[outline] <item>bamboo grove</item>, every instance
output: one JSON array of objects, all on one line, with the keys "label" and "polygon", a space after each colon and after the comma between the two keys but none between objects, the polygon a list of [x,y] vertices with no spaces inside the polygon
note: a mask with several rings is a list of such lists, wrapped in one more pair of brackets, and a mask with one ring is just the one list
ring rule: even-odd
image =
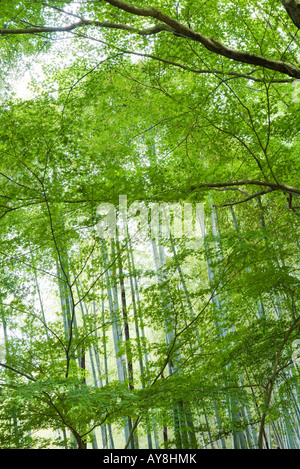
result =
[{"label": "bamboo grove", "polygon": [[[108,1],[8,1],[1,1],[0,50],[1,71],[0,152],[0,448],[13,449],[61,448],[66,449],[300,449],[299,352],[300,348],[299,239],[300,190],[299,177],[300,124],[299,1],[234,2],[168,1],[139,2]],[[108,212],[113,213],[117,223],[107,223]]]}]

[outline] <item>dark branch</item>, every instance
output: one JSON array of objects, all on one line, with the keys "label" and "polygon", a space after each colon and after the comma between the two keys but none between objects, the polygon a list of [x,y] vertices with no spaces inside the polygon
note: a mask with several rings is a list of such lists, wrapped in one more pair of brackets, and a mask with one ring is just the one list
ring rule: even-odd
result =
[{"label": "dark branch", "polygon": [[[279,72],[294,78],[300,78],[300,68],[291,63],[289,63],[279,60],[275,60],[255,54],[241,51],[230,48],[216,39],[204,35],[191,29],[157,9],[150,7],[137,7],[121,0],[105,0],[105,2],[110,4],[115,7],[134,15],[151,18],[158,20],[160,24],[141,30],[125,24],[112,23],[93,20],[81,19],[77,22],[64,26],[51,27],[47,26],[36,26],[24,28],[4,28],[0,29],[0,35],[12,35],[33,34],[63,32],[70,32],[78,28],[86,26],[94,26],[102,28],[119,29],[145,36],[156,34],[163,31],[170,32],[177,36],[184,37],[202,44],[205,48],[214,53],[235,61],[261,67]],[[287,4],[297,3],[296,0],[292,0]]]},{"label": "dark branch", "polygon": [[6,364],[2,363],[0,363],[0,367],[1,366],[7,369],[8,369],[13,372],[28,379],[28,380],[35,381],[35,380],[32,376],[28,375],[27,374],[16,369]]},{"label": "dark branch", "polygon": [[250,53],[236,50],[228,47],[214,38],[207,37],[202,34],[191,29],[157,9],[150,7],[137,7],[121,0],[104,0],[108,3],[117,8],[132,14],[144,17],[150,17],[159,21],[172,28],[176,34],[200,43],[207,49],[212,52],[238,62],[245,63],[266,68],[272,70],[282,73],[295,78],[300,78],[300,69],[291,63],[287,63],[282,61],[269,59],[265,57]]},{"label": "dark branch", "polygon": [[280,0],[289,16],[295,25],[296,27],[300,29],[300,1],[298,0]]},{"label": "dark branch", "polygon": [[231,202],[219,205],[213,205],[218,208],[230,206],[241,204],[246,202],[257,197],[267,194],[274,191],[276,189],[270,189],[263,191],[253,194],[246,198],[245,199],[234,202]]},{"label": "dark branch", "polygon": [[190,190],[195,190],[201,188],[217,188],[232,187],[237,186],[250,185],[268,187],[274,190],[279,190],[283,192],[296,195],[300,195],[300,189],[290,186],[284,184],[274,183],[266,181],[254,180],[239,180],[237,181],[220,182],[214,183],[202,183],[195,186],[191,186]]}]

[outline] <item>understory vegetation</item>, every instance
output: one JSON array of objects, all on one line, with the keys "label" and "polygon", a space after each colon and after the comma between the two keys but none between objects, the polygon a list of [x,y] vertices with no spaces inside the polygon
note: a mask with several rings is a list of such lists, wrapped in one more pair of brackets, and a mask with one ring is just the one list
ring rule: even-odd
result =
[{"label": "understory vegetation", "polygon": [[300,1],[169,1],[73,0],[4,0],[0,2],[0,388],[0,448],[17,449],[69,448],[88,449],[152,448],[199,449],[300,449],[300,406],[299,383],[300,350],[299,229],[300,201],[300,102]]}]

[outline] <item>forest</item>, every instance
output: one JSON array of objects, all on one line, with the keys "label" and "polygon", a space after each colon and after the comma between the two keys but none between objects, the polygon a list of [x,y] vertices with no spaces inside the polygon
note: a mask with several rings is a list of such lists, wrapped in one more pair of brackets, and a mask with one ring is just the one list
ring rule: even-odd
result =
[{"label": "forest", "polygon": [[299,270],[300,162],[300,0],[214,0],[67,0],[1,0],[0,5],[0,449],[92,449],[105,450],[300,449],[300,274]]}]

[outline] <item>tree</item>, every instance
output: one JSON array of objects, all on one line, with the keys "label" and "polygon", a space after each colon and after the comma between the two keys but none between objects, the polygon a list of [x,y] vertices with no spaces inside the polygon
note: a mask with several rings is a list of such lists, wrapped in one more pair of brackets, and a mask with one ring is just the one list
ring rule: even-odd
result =
[{"label": "tree", "polygon": [[[297,29],[298,2],[270,1],[248,5],[217,2],[213,11],[209,3],[155,1],[145,7],[117,0],[96,2],[28,2],[1,2],[1,58],[7,66],[2,97],[0,145],[1,249],[0,301],[3,336],[0,365],[1,446],[6,448],[91,447],[250,448],[299,447],[299,368],[293,360],[293,345],[299,334],[299,176],[299,118],[296,80],[300,77]],[[41,70],[31,85],[32,97],[17,99],[7,77],[16,78],[18,64],[21,76],[29,59],[32,72],[40,62]],[[107,219],[99,207],[112,210],[119,222],[116,232],[98,230]],[[204,205],[205,220],[198,211],[193,223],[188,217],[189,208]],[[172,231],[178,218],[191,228],[177,236]],[[119,202],[126,195],[127,217],[124,225],[124,208]]]}]

